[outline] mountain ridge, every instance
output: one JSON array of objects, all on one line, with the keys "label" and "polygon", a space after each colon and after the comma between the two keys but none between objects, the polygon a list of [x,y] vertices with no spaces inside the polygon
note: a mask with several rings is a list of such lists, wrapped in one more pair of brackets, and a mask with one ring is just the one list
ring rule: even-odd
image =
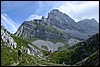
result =
[{"label": "mountain ridge", "polygon": [[[18,30],[20,30],[20,27],[24,25],[23,24],[27,23],[25,24],[29,25],[29,23],[27,22],[31,22],[31,24],[32,26],[33,24],[33,27],[37,26],[35,24],[39,24],[41,24],[45,26],[45,25],[48,26],[50,25],[55,26],[65,31],[65,33],[69,34],[74,37],[80,39],[80,40],[83,39],[83,40],[89,38],[89,36],[94,35],[92,34],[98,33],[99,29],[99,24],[96,20],[92,18],[93,19],[85,19],[78,22],[77,23],[71,18],[66,14],[61,12],[57,9],[53,9],[49,14],[48,12],[48,16],[46,19],[43,15],[41,19],[34,19],[30,21],[25,21],[23,23],[18,29],[15,34],[17,34]],[[32,22],[36,23],[34,24],[32,23]]]}]

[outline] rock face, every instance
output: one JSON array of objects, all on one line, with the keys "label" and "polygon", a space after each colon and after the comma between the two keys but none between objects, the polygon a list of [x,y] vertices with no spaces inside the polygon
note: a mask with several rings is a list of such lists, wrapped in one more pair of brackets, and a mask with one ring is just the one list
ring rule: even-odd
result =
[{"label": "rock face", "polygon": [[[35,39],[32,37],[35,37],[43,40],[41,41],[42,40],[38,40],[33,43],[34,44],[38,47],[40,48],[43,47],[49,50],[55,51],[58,50],[59,44],[58,43],[56,44],[53,43],[48,40],[57,40],[58,39],[62,41],[66,41],[67,43],[67,39],[68,41],[71,37],[72,39],[75,38],[71,36],[63,31],[57,27],[50,25],[49,25],[43,21],[44,20],[46,19],[42,17],[42,20],[37,20],[36,19],[32,21],[28,21],[30,22],[26,21],[24,22],[18,30],[15,35],[24,39],[25,40],[27,40],[27,37],[29,42],[31,38],[32,41],[31,42],[35,41],[32,39]],[[42,41],[44,40],[45,40],[47,41]]]},{"label": "rock face", "polygon": [[[92,18],[93,19],[88,19],[82,20],[78,22],[76,22],[66,14],[61,12],[57,9],[53,9],[49,14],[48,12],[48,16],[46,19],[44,16],[40,19],[34,19],[31,21],[27,21],[23,22],[23,23],[19,28],[15,34],[16,36],[21,37],[24,39],[26,38],[24,37],[32,38],[32,36],[42,39],[48,40],[49,39],[57,39],[66,40],[70,40],[68,39],[75,37],[73,38],[79,39],[81,40],[86,39],[93,35],[94,34],[99,32],[99,24],[96,20]],[[58,31],[58,28],[65,31],[62,32],[64,33],[58,33],[61,31]],[[54,28],[55,27],[57,28]],[[68,36],[69,35],[71,36]]]},{"label": "rock face", "polygon": [[64,46],[64,44],[59,42],[58,42],[55,44],[50,41],[37,40],[37,41],[31,43],[39,47],[39,48],[43,48],[41,49],[46,50],[41,46],[46,46],[49,52],[51,50],[53,52],[58,50],[58,47],[63,46]]},{"label": "rock face", "polygon": [[32,55],[35,56],[33,55],[43,56],[42,52],[41,52],[37,49],[32,46],[33,45],[28,44],[26,49],[25,50],[26,53],[30,55]]},{"label": "rock face", "polygon": [[5,41],[5,44],[13,49],[13,48],[17,48],[17,44],[14,40],[6,29],[2,26],[1,27],[1,38],[4,43]]},{"label": "rock face", "polygon": [[66,29],[67,33],[68,31],[69,33],[77,38],[82,39],[87,39],[91,36],[94,35],[94,34],[99,32],[99,24],[96,20],[92,18],[93,19],[85,19],[80,21],[76,23],[77,25],[77,29],[75,30],[71,29],[73,30]]},{"label": "rock face", "polygon": [[61,12],[57,9],[53,9],[49,14],[48,12],[48,16],[47,19],[50,24],[58,27],[64,29],[68,28],[69,29],[76,28],[76,26],[75,21],[66,14]]},{"label": "rock face", "polygon": [[94,18],[90,19],[85,19],[80,21],[76,23],[73,19],[68,16],[67,14],[63,13],[56,9],[53,10],[49,13],[47,19],[49,24],[50,23],[52,25],[53,25],[62,29],[65,30],[66,33],[70,34],[75,37],[79,39],[86,39],[90,37],[92,35],[99,32],[99,24]]}]

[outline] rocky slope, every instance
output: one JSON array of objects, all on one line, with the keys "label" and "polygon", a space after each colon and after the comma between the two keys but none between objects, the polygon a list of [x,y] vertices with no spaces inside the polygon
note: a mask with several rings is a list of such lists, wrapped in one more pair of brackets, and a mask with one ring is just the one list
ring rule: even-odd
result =
[{"label": "rocky slope", "polygon": [[[70,42],[72,39],[73,41],[73,45],[78,42],[80,41],[76,39],[69,34],[66,33],[62,30],[57,27],[50,25],[45,22],[44,21],[46,20],[42,20],[43,18],[42,16],[42,19],[40,20],[34,19],[36,20],[30,21],[26,21],[23,23],[15,34],[17,36],[29,42],[34,42],[34,41],[39,43],[37,44],[36,42],[35,45],[40,48],[42,47],[39,45],[46,46],[47,46],[48,50],[57,51],[58,47],[60,47],[59,43],[58,45],[55,43],[59,42],[67,46],[72,44]],[[49,41],[51,41],[52,45],[49,44]],[[44,39],[44,42],[41,43],[41,39],[43,41]],[[56,44],[56,48],[55,46]]]},{"label": "rocky slope", "polygon": [[10,35],[8,31],[7,32],[7,28],[6,30],[1,24],[1,38],[4,43],[5,41],[5,46],[11,47],[13,50],[13,48],[17,48],[17,44],[14,40]]},{"label": "rocky slope", "polygon": [[73,37],[66,33],[54,26],[50,25],[49,26],[46,22],[45,24],[44,21],[40,20],[35,20],[31,21],[25,21],[20,27],[15,34],[16,36],[21,37],[24,39],[25,37],[26,39],[29,38],[31,39],[34,35],[34,37],[39,38],[45,40],[58,39],[63,40],[67,40],[71,38],[73,38]]},{"label": "rocky slope", "polygon": [[[3,66],[7,65],[8,66],[14,63],[17,63],[18,61],[18,50],[21,50],[22,51],[22,55],[24,63],[28,64],[26,63],[28,63],[28,61],[27,59],[32,57],[33,58],[39,58],[43,56],[44,56],[44,55],[43,51],[34,45],[21,39],[17,37],[12,34],[9,34],[11,33],[6,30],[8,29],[5,29],[2,25],[1,27],[1,65],[5,65]],[[17,64],[19,65],[24,64],[22,63]],[[32,61],[31,59],[28,60]]]},{"label": "rocky slope", "polygon": [[[8,32],[2,25],[1,30],[1,34],[2,32],[1,37],[1,66],[67,66],[64,64],[59,64],[48,62],[50,61],[46,59],[49,54],[48,51],[43,50],[39,48],[33,44],[30,43],[24,40],[13,35],[13,33],[11,36],[10,32]],[[22,59],[19,63],[18,58],[18,50],[20,49],[22,53]],[[13,45],[12,40],[13,40],[13,42],[17,44],[16,48],[13,48],[12,50],[12,46]],[[9,47],[9,43],[11,43],[12,45],[10,45]],[[6,34],[6,37],[3,38],[3,36],[5,36]],[[8,41],[10,42],[7,41],[6,43],[6,40],[10,40]],[[9,38],[13,38],[11,39],[9,39]],[[8,39],[5,39],[7,38],[8,38]],[[4,31],[5,30],[7,31]]]},{"label": "rocky slope", "polygon": [[51,52],[58,51],[58,49],[60,46],[64,46],[64,44],[59,42],[58,42],[54,44],[53,42],[49,41],[38,40],[34,42],[31,43],[39,47],[40,48],[42,48],[44,50],[53,51]]},{"label": "rocky slope", "polygon": [[81,39],[86,39],[90,37],[92,35],[99,32],[99,26],[98,22],[94,19],[93,18],[91,19],[85,19],[78,22],[77,23],[71,18],[66,14],[61,12],[57,9],[53,9],[48,15],[47,20],[49,24],[50,22],[50,24],[60,28],[64,30],[65,30],[66,33],[70,34],[75,37]]},{"label": "rocky slope", "polygon": [[94,34],[99,32],[99,26],[98,22],[95,19],[91,18],[93,19],[88,19],[82,20],[78,22],[76,22],[66,14],[61,12],[57,9],[53,9],[49,14],[48,12],[48,16],[46,19],[44,16],[40,19],[34,19],[31,21],[27,21],[23,22],[23,23],[19,28],[15,34],[16,36],[21,37],[24,39],[32,41],[33,38],[34,40],[34,37],[47,40],[54,39],[67,40],[67,41],[71,38],[76,39],[83,40],[88,38]]}]

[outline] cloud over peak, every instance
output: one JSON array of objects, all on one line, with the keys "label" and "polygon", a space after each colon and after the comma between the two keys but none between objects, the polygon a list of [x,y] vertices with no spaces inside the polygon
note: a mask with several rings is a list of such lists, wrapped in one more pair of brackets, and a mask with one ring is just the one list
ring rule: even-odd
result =
[{"label": "cloud over peak", "polygon": [[41,16],[34,14],[32,15],[31,15],[27,18],[27,22],[28,21],[36,19],[41,19],[42,16]]}]

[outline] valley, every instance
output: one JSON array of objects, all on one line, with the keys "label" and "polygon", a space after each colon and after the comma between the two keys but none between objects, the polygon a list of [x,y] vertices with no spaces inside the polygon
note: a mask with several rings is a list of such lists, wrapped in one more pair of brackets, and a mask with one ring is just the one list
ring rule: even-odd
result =
[{"label": "valley", "polygon": [[[28,21],[24,21],[17,30],[14,34],[11,34],[2,24],[1,27],[1,66],[99,66],[99,23],[94,19],[87,19],[81,20],[78,22],[76,22],[66,14],[61,12],[57,9],[53,9],[49,14],[48,12],[48,16],[46,19],[43,15],[41,19],[35,19]],[[22,54],[22,59],[19,63],[18,58],[18,50],[21,50]]]}]

